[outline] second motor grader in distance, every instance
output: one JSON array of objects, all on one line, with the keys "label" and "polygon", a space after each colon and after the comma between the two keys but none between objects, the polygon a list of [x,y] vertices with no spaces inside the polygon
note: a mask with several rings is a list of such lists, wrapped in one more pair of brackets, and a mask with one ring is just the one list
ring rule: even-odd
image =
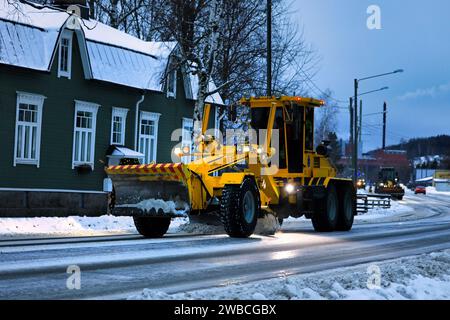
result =
[{"label": "second motor grader in distance", "polygon": [[[240,100],[242,105],[249,108],[252,129],[265,132],[256,144],[247,143],[240,145],[222,145],[212,137],[205,137],[210,114],[210,105],[205,107],[203,119],[202,140],[198,147],[193,160],[187,163],[171,164],[126,165],[109,167],[106,171],[113,182],[116,200],[113,215],[132,216],[138,231],[147,238],[162,237],[168,230],[172,218],[183,216],[200,217],[213,214],[220,218],[228,235],[232,237],[245,238],[254,233],[258,218],[270,213],[281,220],[290,217],[299,218],[304,216],[312,221],[315,230],[319,232],[346,231],[351,230],[356,212],[356,190],[351,180],[337,178],[336,169],[330,161],[328,144],[324,142],[314,151],[314,119],[315,109],[323,106],[323,101],[300,97],[261,97]],[[190,151],[177,148],[173,151],[181,158],[189,155]],[[278,134],[275,142],[273,135],[275,129]]]}]

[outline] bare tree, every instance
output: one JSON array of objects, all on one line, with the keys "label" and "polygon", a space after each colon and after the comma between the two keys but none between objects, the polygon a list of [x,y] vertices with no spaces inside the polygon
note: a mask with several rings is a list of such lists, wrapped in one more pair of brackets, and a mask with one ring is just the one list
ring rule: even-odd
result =
[{"label": "bare tree", "polygon": [[327,89],[323,94],[324,95],[320,98],[325,101],[325,106],[319,109],[317,118],[317,123],[315,133],[315,143],[316,145],[320,144],[322,140],[328,140],[330,133],[336,132],[337,126],[337,117],[339,110],[333,98],[333,94],[331,90]]}]

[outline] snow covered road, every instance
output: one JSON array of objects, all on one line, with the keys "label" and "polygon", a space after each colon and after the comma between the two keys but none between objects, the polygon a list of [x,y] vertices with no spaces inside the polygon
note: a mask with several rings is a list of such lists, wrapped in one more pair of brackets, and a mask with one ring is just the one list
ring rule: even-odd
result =
[{"label": "snow covered road", "polygon": [[[392,216],[372,218],[361,216],[353,231],[349,233],[318,234],[313,232],[310,223],[306,221],[288,221],[281,232],[273,237],[255,236],[247,240],[231,239],[222,234],[205,236],[184,234],[172,235],[162,240],[145,240],[135,236],[120,238],[97,238],[93,241],[76,241],[72,239],[22,243],[12,240],[0,241],[0,299],[76,299],[126,298],[130,296],[139,296],[144,288],[161,291],[170,294],[278,278],[301,274],[329,271],[329,270],[450,249],[450,197],[434,195],[425,198],[408,194],[403,204],[412,210],[401,210]],[[69,266],[78,266],[81,270],[81,290],[70,290],[65,286],[70,275],[65,272]]]}]

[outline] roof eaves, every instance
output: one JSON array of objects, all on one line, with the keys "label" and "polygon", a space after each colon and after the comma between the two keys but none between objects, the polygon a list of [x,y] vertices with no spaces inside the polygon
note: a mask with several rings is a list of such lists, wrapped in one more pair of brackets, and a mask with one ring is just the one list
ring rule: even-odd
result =
[{"label": "roof eaves", "polygon": [[157,56],[153,55],[140,51],[132,49],[117,45],[109,43],[99,41],[90,39],[89,38],[85,38],[86,40],[87,41],[99,44],[117,48],[133,52],[139,54],[140,54],[153,58],[157,60],[158,58]]}]

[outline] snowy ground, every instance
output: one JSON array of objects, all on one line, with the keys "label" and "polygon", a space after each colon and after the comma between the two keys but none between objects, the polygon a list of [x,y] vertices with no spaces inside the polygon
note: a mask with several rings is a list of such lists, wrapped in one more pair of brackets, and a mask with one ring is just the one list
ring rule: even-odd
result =
[{"label": "snowy ground", "polygon": [[[0,236],[5,238],[12,237],[45,236],[95,236],[137,233],[132,218],[128,217],[101,216],[96,218],[86,217],[50,218],[0,218]],[[171,225],[169,232],[174,233],[181,231],[192,233],[202,230],[198,227],[192,226],[187,227],[188,219],[174,219]]]},{"label": "snowy ground", "polygon": [[[136,232],[132,218],[124,217],[103,216],[98,218],[79,217],[57,218],[0,218],[0,237],[6,238],[13,237],[48,236],[94,236],[122,234],[135,234]],[[406,197],[404,201],[392,201],[392,207],[389,209],[374,209],[365,214],[361,214],[355,218],[355,223],[359,224],[403,221],[426,217],[427,213],[415,211],[412,206],[414,203]],[[219,234],[224,232],[223,227],[211,226],[207,226],[200,224],[189,224],[189,219],[174,219],[168,233],[207,234]],[[311,221],[303,219],[288,219],[284,221],[283,229],[311,226]],[[264,234],[270,228],[271,221],[264,220],[259,222],[256,234]],[[450,193],[439,193],[433,188],[427,188],[430,195],[446,197],[450,196]],[[414,195],[411,191],[407,190],[407,195]]]},{"label": "snowy ground", "polygon": [[427,194],[434,195],[446,196],[450,196],[450,192],[438,192],[435,187],[427,187],[426,190],[427,190]]},{"label": "snowy ground", "polygon": [[[137,233],[132,218],[124,217],[103,216],[98,218],[82,217],[52,218],[0,218],[0,237],[37,236],[45,235],[48,236],[94,236]],[[224,233],[223,227],[217,226],[208,226],[195,223],[190,225],[188,219],[177,218],[173,220],[168,233],[209,234],[217,234]],[[368,222],[393,219],[397,216],[405,212],[411,211],[411,208],[403,204],[394,201],[391,210],[380,209],[372,210],[368,213],[362,216],[357,217],[356,220],[363,223]],[[268,229],[277,228],[273,221],[260,220],[257,229],[256,234],[264,234]],[[311,224],[310,220],[303,219],[288,219],[284,222],[283,227],[296,227]]]},{"label": "snowy ground", "polygon": [[164,300],[173,299],[237,300],[249,299],[260,300],[318,300],[322,299],[335,300],[450,300],[450,250],[447,251],[358,266],[327,271],[325,272],[286,277],[245,284],[238,284],[212,289],[189,292],[181,294],[169,295],[160,291],[145,290],[139,295],[128,297],[133,300]]},{"label": "snowy ground", "polygon": [[409,206],[408,206],[406,201],[391,201],[391,209],[376,208],[372,209],[367,213],[362,214],[358,215],[355,219],[356,221],[361,223],[368,222],[373,222],[394,221],[398,215],[399,216],[414,210]]}]

